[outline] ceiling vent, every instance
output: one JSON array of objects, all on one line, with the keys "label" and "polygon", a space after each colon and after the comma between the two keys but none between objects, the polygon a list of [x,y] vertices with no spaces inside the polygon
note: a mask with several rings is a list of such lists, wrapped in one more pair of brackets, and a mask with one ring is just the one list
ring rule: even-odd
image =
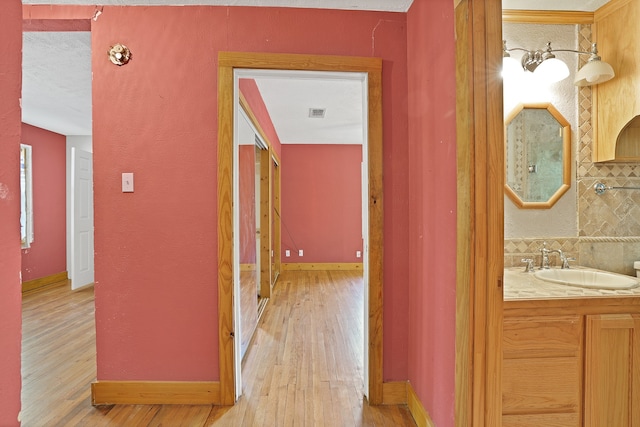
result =
[{"label": "ceiling vent", "polygon": [[324,118],[325,116],[326,109],[324,108],[309,108],[309,117],[312,118]]}]

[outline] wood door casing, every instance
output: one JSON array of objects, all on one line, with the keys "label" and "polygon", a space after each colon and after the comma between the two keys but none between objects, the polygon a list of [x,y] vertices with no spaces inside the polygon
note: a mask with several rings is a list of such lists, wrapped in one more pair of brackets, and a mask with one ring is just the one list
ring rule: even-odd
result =
[{"label": "wood door casing", "polygon": [[221,405],[233,405],[235,400],[234,362],[233,291],[233,209],[232,201],[233,189],[233,104],[234,68],[253,69],[331,71],[368,73],[368,141],[369,183],[369,299],[368,303],[369,319],[369,332],[368,339],[369,365],[368,369],[369,383],[368,397],[371,404],[382,404],[383,374],[383,241],[384,229],[383,214],[384,208],[382,174],[382,59],[376,58],[283,54],[220,52],[218,59],[218,280],[219,357]]},{"label": "wood door casing", "polygon": [[501,351],[503,291],[502,286],[504,241],[503,236],[504,211],[503,174],[504,157],[503,148],[503,98],[500,74],[502,59],[501,3],[487,0],[455,0],[456,60],[456,104],[458,207],[456,301],[456,392],[455,425],[462,427],[496,426],[501,424]]}]

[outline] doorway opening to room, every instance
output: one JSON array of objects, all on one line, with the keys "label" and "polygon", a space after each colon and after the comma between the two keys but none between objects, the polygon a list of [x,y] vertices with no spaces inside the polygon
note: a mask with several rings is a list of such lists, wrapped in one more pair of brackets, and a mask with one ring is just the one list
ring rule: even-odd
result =
[{"label": "doorway opening to room", "polygon": [[[22,101],[23,143],[32,146],[34,159],[33,166],[39,178],[33,182],[34,205],[49,206],[44,211],[36,209],[32,211],[36,225],[31,231],[34,245],[23,244],[23,290],[32,290],[69,279],[73,290],[92,284],[94,280],[92,151],[91,35],[89,19],[54,19],[26,21],[23,30],[23,44],[22,67],[23,78]],[[54,54],[61,46],[74,60]]]},{"label": "doorway opening to room", "polygon": [[[259,310],[261,299],[270,297],[274,275],[271,270],[281,271],[281,260],[275,257],[276,252],[284,256],[292,250],[283,247],[280,251],[273,239],[263,238],[265,234],[270,235],[279,221],[279,210],[274,208],[274,182],[269,179],[269,175],[283,175],[287,166],[284,158],[282,163],[272,141],[264,141],[264,132],[246,125],[251,119],[244,108],[239,83],[243,79],[258,81],[269,78],[284,82],[293,78],[347,81],[358,87],[361,93],[359,109],[362,122],[358,130],[362,135],[361,168],[357,175],[362,186],[360,202],[362,251],[357,254],[362,259],[364,282],[364,339],[362,345],[364,357],[364,393],[371,403],[380,403],[382,399],[382,191],[382,149],[380,87],[380,60],[368,59],[313,57],[299,55],[233,54],[221,53],[219,63],[219,199],[219,246],[220,372],[221,399],[224,404],[233,404],[242,393],[242,359],[245,349],[242,344],[245,339],[236,339],[242,334],[241,293],[241,278],[248,273],[253,277],[252,292],[260,293],[260,298],[255,298]],[[281,242],[289,238],[286,223],[281,225]],[[234,136],[243,133],[243,142],[234,143]],[[303,256],[304,248],[295,249],[295,255]],[[241,242],[247,247],[256,249],[247,254]],[[247,178],[242,183],[243,173]]]},{"label": "doorway opening to room", "polygon": [[[281,268],[298,271],[349,270],[362,271],[362,255],[367,258],[366,212],[362,189],[366,187],[366,131],[366,74],[331,72],[236,69],[235,79],[234,190],[234,294],[241,296],[234,299],[234,327],[239,339],[235,343],[236,398],[240,397],[242,390],[242,363],[267,301],[271,298],[275,276]],[[343,364],[353,364],[351,371],[363,372],[364,339],[360,338],[357,361],[348,362],[347,351],[338,353],[336,348],[331,348],[331,358],[335,360],[336,369]],[[362,332],[364,297],[355,303],[361,316],[348,328],[340,329]],[[299,272],[294,281],[307,289],[301,292],[295,284],[290,291],[306,295],[317,288],[302,285],[310,276]],[[281,258],[286,263],[276,262],[273,246],[276,240],[282,245]],[[276,182],[274,176],[284,155],[283,182]],[[314,298],[337,307],[339,303],[329,296],[315,295]],[[330,325],[315,341],[323,341],[336,332]],[[324,275],[317,273],[312,280],[324,287]],[[273,232],[272,224],[279,224],[284,231],[282,236]],[[328,287],[322,294],[339,292],[341,287]],[[302,317],[306,318],[317,306],[311,304]],[[275,186],[279,189],[277,206],[273,204]],[[336,347],[334,340],[327,340],[325,347]],[[318,311],[317,316],[333,316],[330,312]],[[298,340],[287,333],[287,339]]]},{"label": "doorway opening to room", "polygon": [[[61,396],[68,396],[66,403],[76,405],[84,402],[84,396],[78,390],[88,390],[95,375],[95,332],[93,291],[94,273],[92,145],[92,87],[91,58],[92,52],[90,16],[81,17],[77,15],[64,19],[63,15],[41,9],[40,19],[23,19],[22,78],[22,142],[29,146],[34,158],[32,165],[34,175],[32,220],[35,226],[30,228],[33,246],[23,242],[22,261],[22,407],[21,418],[24,425],[47,423],[60,407]],[[60,378],[78,380],[60,382]],[[50,393],[55,382],[56,393]]]}]

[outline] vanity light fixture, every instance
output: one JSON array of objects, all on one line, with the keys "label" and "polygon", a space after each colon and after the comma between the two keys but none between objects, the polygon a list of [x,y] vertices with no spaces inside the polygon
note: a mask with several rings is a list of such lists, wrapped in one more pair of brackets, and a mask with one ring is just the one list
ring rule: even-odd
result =
[{"label": "vanity light fixture", "polygon": [[553,52],[567,52],[590,55],[588,61],[577,73],[574,80],[575,86],[589,86],[605,82],[613,78],[615,74],[612,66],[601,60],[597,50],[597,43],[592,43],[591,51],[581,51],[570,49],[552,49],[550,41],[544,50],[536,50],[534,51],[519,47],[511,48],[507,48],[506,41],[503,41],[503,73],[511,75],[515,71],[514,64],[518,62],[512,57],[509,52],[514,51],[524,51],[518,69],[531,72],[545,81],[551,83],[557,82],[569,76],[569,70],[566,64],[555,56]]}]

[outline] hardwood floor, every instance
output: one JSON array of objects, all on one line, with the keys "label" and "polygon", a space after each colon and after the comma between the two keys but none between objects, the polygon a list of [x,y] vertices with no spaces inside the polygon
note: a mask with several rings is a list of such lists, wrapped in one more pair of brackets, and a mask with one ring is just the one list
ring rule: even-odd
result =
[{"label": "hardwood floor", "polygon": [[74,292],[62,286],[23,296],[23,356],[22,427],[60,426],[338,426],[415,426],[414,422],[406,406],[385,406],[371,407],[363,398],[362,326],[363,312],[363,287],[361,273],[344,271],[288,271],[282,273],[248,350],[243,365],[243,397],[232,407],[176,405],[115,405],[92,407],[90,403],[90,383],[95,380],[95,338],[93,288]]}]

